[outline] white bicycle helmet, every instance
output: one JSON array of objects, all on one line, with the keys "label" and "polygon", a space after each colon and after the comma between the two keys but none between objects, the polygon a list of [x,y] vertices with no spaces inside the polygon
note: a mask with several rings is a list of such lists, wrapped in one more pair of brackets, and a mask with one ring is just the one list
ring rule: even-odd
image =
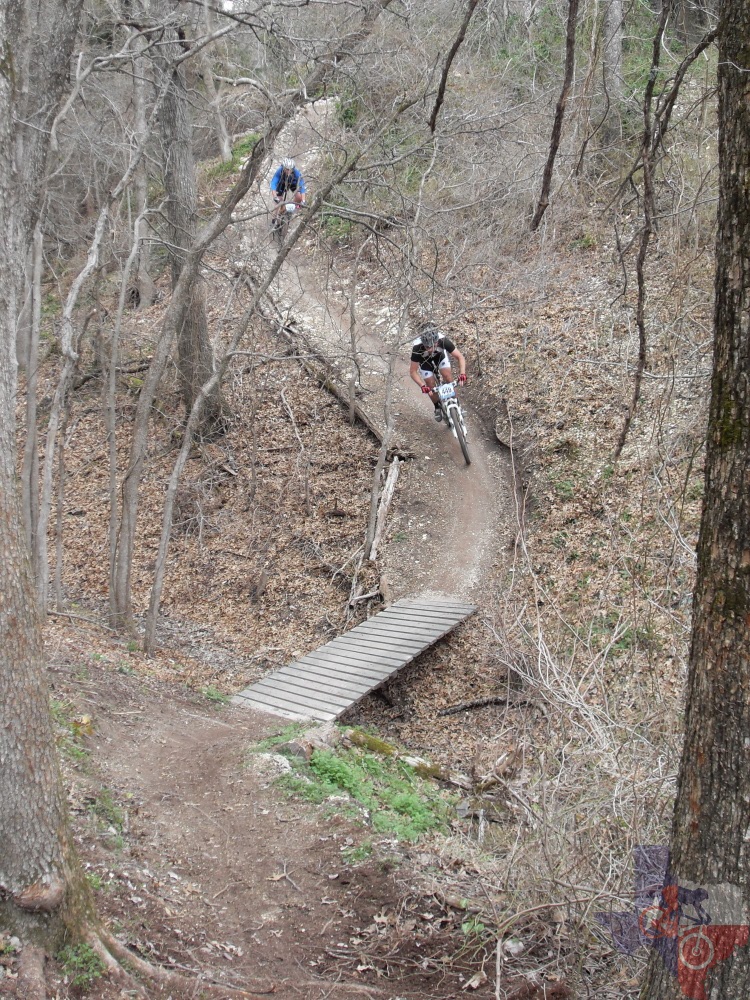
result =
[{"label": "white bicycle helmet", "polygon": [[439,331],[433,322],[427,321],[420,325],[419,331],[420,339],[424,347],[430,349],[435,348],[438,342],[440,336]]},{"label": "white bicycle helmet", "polygon": [[283,170],[289,172],[293,172],[295,168],[295,161],[291,158],[288,157],[283,159],[281,165]]}]

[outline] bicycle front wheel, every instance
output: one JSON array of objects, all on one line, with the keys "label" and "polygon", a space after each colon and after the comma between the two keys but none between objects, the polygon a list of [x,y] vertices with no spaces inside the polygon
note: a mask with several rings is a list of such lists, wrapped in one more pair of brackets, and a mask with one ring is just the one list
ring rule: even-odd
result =
[{"label": "bicycle front wheel", "polygon": [[286,213],[284,213],[277,218],[276,222],[272,227],[274,242],[277,248],[281,248],[282,245],[286,236],[287,228],[287,218]]},{"label": "bicycle front wheel", "polygon": [[471,464],[465,428],[462,417],[454,411],[453,418],[454,430],[467,466]]}]

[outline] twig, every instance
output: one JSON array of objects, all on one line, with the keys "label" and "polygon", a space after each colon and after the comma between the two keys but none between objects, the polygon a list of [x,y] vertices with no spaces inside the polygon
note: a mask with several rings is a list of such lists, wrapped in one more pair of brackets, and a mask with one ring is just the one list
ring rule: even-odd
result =
[{"label": "twig", "polygon": [[113,633],[117,631],[117,630],[101,622],[79,615],[73,613],[48,610],[47,614],[51,616],[69,618],[67,619],[79,620]]},{"label": "twig", "polygon": [[362,602],[369,599],[380,596],[380,590],[375,590],[366,594],[350,599],[349,604],[351,606],[357,603]]},{"label": "twig", "polygon": [[489,696],[462,703],[439,711],[437,716],[446,716],[458,713],[465,710],[469,710],[482,707],[493,704],[504,704],[519,705],[524,704],[538,708],[542,708],[537,701],[527,698],[519,698],[515,699],[511,696]]},{"label": "twig", "polygon": [[247,881],[241,880],[239,881],[232,881],[230,882],[215,894],[212,896],[212,900],[214,900],[225,893],[226,891],[234,886],[239,885],[246,885]]}]

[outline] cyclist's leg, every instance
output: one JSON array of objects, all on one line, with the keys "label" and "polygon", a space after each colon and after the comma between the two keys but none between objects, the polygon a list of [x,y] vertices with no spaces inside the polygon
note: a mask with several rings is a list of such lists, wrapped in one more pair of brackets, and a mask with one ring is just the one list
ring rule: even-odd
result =
[{"label": "cyclist's leg", "polygon": [[452,371],[450,359],[446,357],[440,362],[440,372],[443,382],[447,383],[452,381]]},{"label": "cyclist's leg", "polygon": [[284,211],[284,207],[286,199],[285,195],[281,195],[275,192],[274,191],[273,198],[275,205],[275,207],[272,212],[272,221],[278,221]]},{"label": "cyclist's leg", "polygon": [[[426,369],[420,368],[419,373],[425,383],[432,389],[434,389],[437,383],[436,374],[430,370]],[[430,392],[429,396],[433,403],[437,405],[438,399],[437,394],[434,392]]]},{"label": "cyclist's leg", "polygon": [[[420,368],[419,372],[427,386],[434,389],[438,382],[436,373],[428,369]],[[440,404],[439,396],[434,391],[429,393],[429,397],[433,404],[434,408],[434,413],[436,421],[442,421],[442,408]]]}]

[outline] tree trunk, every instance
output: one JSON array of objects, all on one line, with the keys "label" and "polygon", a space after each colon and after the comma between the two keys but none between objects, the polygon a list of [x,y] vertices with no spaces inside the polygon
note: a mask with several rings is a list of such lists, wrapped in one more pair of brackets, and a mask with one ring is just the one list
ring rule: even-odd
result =
[{"label": "tree trunk", "polygon": [[22,467],[22,508],[26,538],[30,551],[34,551],[39,513],[39,491],[38,487],[39,473],[37,405],[38,363],[41,308],[42,236],[40,227],[36,225],[33,242],[31,277],[27,297],[30,301],[30,323],[26,348],[25,366],[26,370],[26,415],[25,438]]},{"label": "tree trunk", "polygon": [[622,70],[623,48],[623,0],[605,0],[602,29],[603,33],[602,46],[602,70],[607,114],[604,129],[606,141],[613,141],[621,135],[621,115],[624,83]]},{"label": "tree trunk", "polygon": [[[216,139],[222,161],[228,164],[232,159],[232,146],[225,120],[221,107],[221,96],[216,86],[213,70],[213,65],[210,53],[210,47],[206,46],[201,53],[201,72],[206,90],[206,95],[212,111],[215,124]],[[215,29],[215,21],[214,14],[208,3],[204,1],[204,17],[206,34],[210,35]]]},{"label": "tree trunk", "polygon": [[69,62],[75,41],[82,0],[26,0],[6,5],[8,36],[13,42],[16,114],[13,139],[16,180],[12,209],[14,213],[12,235],[24,260],[30,243],[42,201],[41,186],[44,178],[50,128],[69,77]]},{"label": "tree trunk", "polygon": [[532,232],[536,231],[549,204],[553,169],[560,143],[564,116],[575,70],[575,46],[578,8],[579,4],[578,0],[568,0],[568,15],[566,31],[566,52],[563,85],[558,99],[547,161],[544,168],[540,198],[530,226]]},{"label": "tree trunk", "polygon": [[13,106],[12,81],[13,66],[23,64],[22,52],[12,47],[7,5],[0,5],[0,50],[6,54],[0,62],[0,278],[0,595],[0,842],[0,925],[45,948],[57,947],[66,926],[83,920],[90,907],[85,880],[74,861],[51,727],[42,638],[27,547],[23,530],[16,475],[16,295],[27,236],[16,231],[17,240],[12,239],[11,228],[19,219],[11,216],[11,205],[18,202],[11,163]]},{"label": "tree trunk", "polygon": [[[184,265],[186,256],[195,240],[197,208],[197,181],[192,146],[192,128],[188,98],[182,65],[161,65],[162,72],[170,75],[170,84],[160,114],[164,155],[164,183],[167,200],[165,205],[168,224],[168,242],[174,290]],[[184,403],[189,414],[203,384],[210,379],[214,369],[214,356],[206,318],[204,284],[197,275],[191,287],[187,312],[178,336],[178,366]],[[218,384],[205,404],[201,425],[201,432],[210,433],[221,419],[221,396]],[[167,57],[177,58],[181,52],[176,41],[161,51]]]},{"label": "tree trunk", "polygon": [[713,958],[704,968],[691,968],[677,942],[672,972],[655,952],[650,958],[643,1000],[670,1000],[685,996],[707,996],[714,1000],[727,1000],[750,996],[750,950],[747,946],[750,905],[750,568],[750,328],[750,107],[747,101],[747,68],[750,64],[750,0],[726,0],[721,13],[719,32],[719,150],[720,178],[715,289],[715,329],[714,366],[707,446],[704,507],[698,547],[698,564],[687,697],[686,731],[673,823],[669,879],[679,884],[693,882],[708,892],[704,906],[713,919],[705,929],[714,944]]},{"label": "tree trunk", "polygon": [[204,48],[201,60],[201,71],[208,99],[215,123],[216,139],[222,161],[229,164],[232,159],[232,146],[224,117],[221,108],[221,99],[215,83],[211,61],[208,50]]},{"label": "tree trunk", "polygon": [[[148,204],[148,174],[145,156],[139,163],[134,180],[134,187],[137,218],[134,227],[134,237],[138,246],[136,277],[132,304],[140,308],[146,308],[152,305],[156,297],[156,287],[150,273],[150,244],[148,240],[149,225],[146,216]],[[146,110],[146,96],[148,59],[140,53],[134,61],[133,90],[133,100],[136,136],[139,144],[144,143],[149,132]],[[141,36],[134,42],[137,52],[142,53],[147,44],[146,39]]]}]

